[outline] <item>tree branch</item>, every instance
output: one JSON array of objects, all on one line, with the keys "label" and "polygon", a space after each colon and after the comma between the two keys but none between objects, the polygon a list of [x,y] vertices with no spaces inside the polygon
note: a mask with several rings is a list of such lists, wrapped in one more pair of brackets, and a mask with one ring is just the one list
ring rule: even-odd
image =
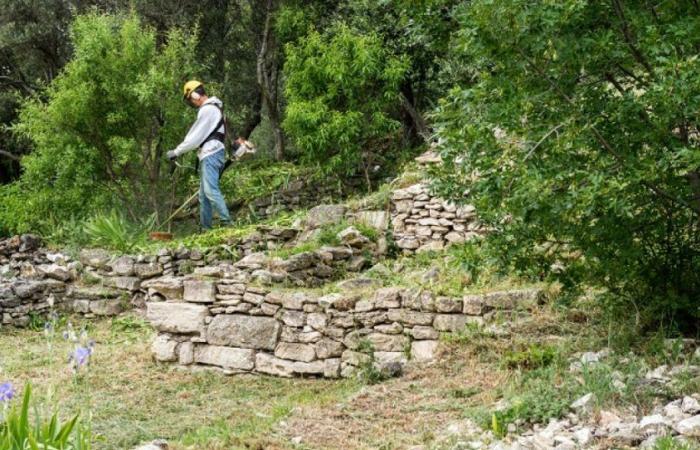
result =
[{"label": "tree branch", "polygon": [[653,76],[653,71],[651,66],[638,48],[637,48],[628,23],[624,14],[624,8],[623,10],[622,0],[613,0],[613,6],[617,15],[621,22],[622,32],[626,42],[635,60],[643,66],[648,72],[650,76]]},{"label": "tree branch", "polygon": [[[529,58],[521,48],[515,47],[518,52],[532,69],[538,73],[541,77],[547,81],[557,94],[561,96],[564,100],[572,106],[574,111],[577,106],[573,99],[567,95],[555,81],[545,73]],[[659,196],[693,211],[695,214],[700,215],[700,206],[696,206],[672,195],[656,185],[646,180],[642,180],[640,183],[655,193]],[[596,140],[608,153],[612,155],[619,165],[623,167],[627,164],[626,158],[614,149],[594,125],[590,123],[584,118],[586,124],[593,134]]]},{"label": "tree branch", "polygon": [[21,156],[16,155],[7,151],[0,149],[0,156],[3,156],[10,159],[14,161],[20,162],[21,160]]}]

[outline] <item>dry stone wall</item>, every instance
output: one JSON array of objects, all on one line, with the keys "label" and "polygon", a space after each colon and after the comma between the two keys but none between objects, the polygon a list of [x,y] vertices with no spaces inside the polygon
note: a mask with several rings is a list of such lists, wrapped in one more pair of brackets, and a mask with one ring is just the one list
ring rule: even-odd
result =
[{"label": "dry stone wall", "polygon": [[484,234],[486,230],[478,220],[475,209],[472,205],[457,206],[452,203],[431,195],[427,185],[422,183],[418,183],[403,189],[396,190],[392,193],[391,204],[391,219],[393,236],[397,246],[407,252],[431,250],[441,250],[447,246],[465,242]]},{"label": "dry stone wall", "polygon": [[522,290],[467,296],[459,298],[437,297],[429,293],[394,287],[384,287],[361,292],[347,291],[322,295],[299,291],[282,291],[247,283],[239,274],[222,271],[215,276],[204,279],[184,279],[181,288],[171,289],[166,301],[147,302],[147,318],[160,333],[151,347],[157,361],[177,363],[184,366],[215,366],[229,373],[254,372],[285,377],[298,376],[345,377],[369,366],[391,375],[399,373],[408,361],[427,362],[435,359],[440,333],[461,331],[470,323],[481,324],[498,311],[511,311],[533,306],[542,294],[537,290]]}]

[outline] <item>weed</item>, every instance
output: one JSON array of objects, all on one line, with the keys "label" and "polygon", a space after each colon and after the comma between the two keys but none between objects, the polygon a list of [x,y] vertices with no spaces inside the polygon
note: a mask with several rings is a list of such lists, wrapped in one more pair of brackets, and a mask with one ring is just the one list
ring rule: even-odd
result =
[{"label": "weed", "polygon": [[365,383],[371,385],[380,383],[388,378],[387,374],[380,370],[375,363],[376,361],[374,353],[374,345],[367,339],[361,339],[358,344],[356,351],[366,354],[368,357],[362,361],[358,369],[358,378]]},{"label": "weed", "polygon": [[653,450],[696,450],[700,449],[700,446],[697,445],[690,442],[681,441],[674,437],[670,436],[664,436],[657,439],[654,444]]},{"label": "weed", "polygon": [[480,389],[473,387],[469,387],[467,388],[458,388],[450,390],[450,396],[459,399],[467,399],[472,397],[480,393],[481,391]]},{"label": "weed", "polygon": [[540,367],[545,367],[551,364],[557,358],[558,354],[557,350],[551,346],[546,346],[537,343],[529,345],[525,350],[515,350],[507,351],[503,361],[504,366],[513,369],[517,368],[522,369],[532,369]]}]

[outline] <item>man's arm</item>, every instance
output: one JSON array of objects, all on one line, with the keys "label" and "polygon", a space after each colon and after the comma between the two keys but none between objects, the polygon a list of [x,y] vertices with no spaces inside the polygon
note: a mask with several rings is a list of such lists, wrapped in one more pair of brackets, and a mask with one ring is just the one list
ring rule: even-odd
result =
[{"label": "man's arm", "polygon": [[187,152],[198,148],[207,137],[214,129],[220,120],[218,109],[212,105],[203,105],[198,112],[197,119],[190,129],[182,142],[174,149],[174,155],[179,156]]}]

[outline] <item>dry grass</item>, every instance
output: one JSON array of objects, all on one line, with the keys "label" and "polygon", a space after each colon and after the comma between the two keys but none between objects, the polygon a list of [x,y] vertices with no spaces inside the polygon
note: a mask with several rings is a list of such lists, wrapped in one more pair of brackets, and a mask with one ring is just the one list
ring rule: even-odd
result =
[{"label": "dry grass", "polygon": [[[304,448],[323,449],[400,449],[422,444],[433,445],[441,440],[448,425],[464,419],[464,411],[476,402],[487,401],[492,390],[503,382],[504,373],[495,373],[487,366],[479,363],[463,348],[456,346],[444,346],[440,364],[426,367],[412,367],[403,377],[387,381],[378,385],[365,387],[346,401],[324,408],[311,404],[301,408],[290,417],[279,430],[289,438],[300,437]],[[474,393],[463,398],[461,392]]]}]

